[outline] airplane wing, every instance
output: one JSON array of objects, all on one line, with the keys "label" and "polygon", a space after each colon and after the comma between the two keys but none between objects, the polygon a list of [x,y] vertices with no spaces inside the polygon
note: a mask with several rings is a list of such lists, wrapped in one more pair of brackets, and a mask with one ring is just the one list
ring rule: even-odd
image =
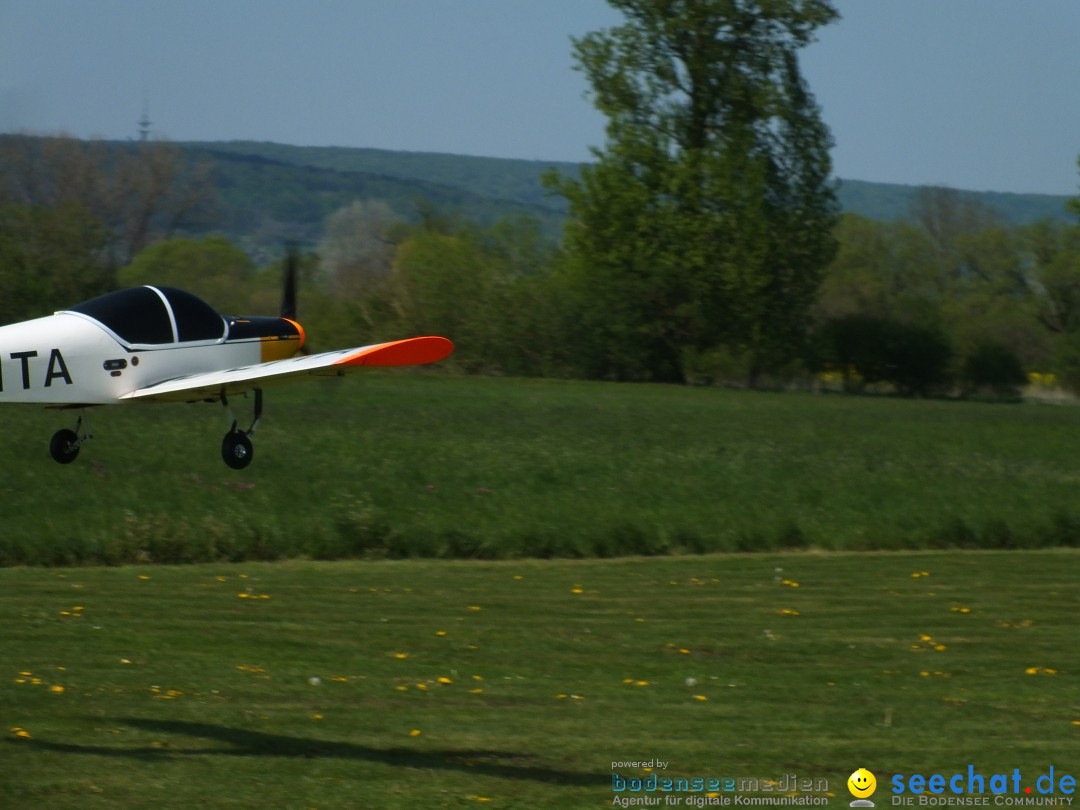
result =
[{"label": "airplane wing", "polygon": [[340,376],[363,366],[400,366],[432,363],[443,359],[453,351],[453,343],[446,338],[430,336],[413,338],[368,346],[297,357],[225,370],[192,374],[158,382],[120,396],[120,401],[177,401],[186,402],[220,398],[221,394],[230,395],[301,377]]}]

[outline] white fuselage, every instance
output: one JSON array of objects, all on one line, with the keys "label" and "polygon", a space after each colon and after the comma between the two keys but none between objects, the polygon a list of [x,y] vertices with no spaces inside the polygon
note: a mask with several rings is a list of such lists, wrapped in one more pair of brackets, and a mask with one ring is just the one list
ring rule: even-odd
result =
[{"label": "white fuselage", "polygon": [[76,313],[63,312],[42,318],[0,327],[0,402],[13,402],[67,405],[115,404],[124,395],[141,388],[185,375],[244,366],[262,362],[264,355],[259,339],[236,341],[221,340],[125,346],[106,329],[92,320]]}]

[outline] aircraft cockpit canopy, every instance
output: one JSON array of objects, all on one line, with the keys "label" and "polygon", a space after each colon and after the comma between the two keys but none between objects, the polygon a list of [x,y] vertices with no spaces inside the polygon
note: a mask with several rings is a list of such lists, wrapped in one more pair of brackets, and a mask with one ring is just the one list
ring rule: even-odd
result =
[{"label": "aircraft cockpit canopy", "polygon": [[143,286],[109,293],[74,306],[65,311],[79,314],[98,322],[128,345],[156,345],[183,342],[222,341],[226,334],[226,321],[211,306],[193,294],[170,287]]}]

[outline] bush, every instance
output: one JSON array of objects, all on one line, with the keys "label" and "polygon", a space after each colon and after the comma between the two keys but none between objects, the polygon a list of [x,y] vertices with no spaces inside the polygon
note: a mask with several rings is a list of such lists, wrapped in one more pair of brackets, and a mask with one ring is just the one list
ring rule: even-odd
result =
[{"label": "bush", "polygon": [[902,396],[931,395],[948,383],[952,352],[947,336],[938,329],[901,323],[890,319],[867,315],[851,315],[829,321],[823,328],[822,341],[827,361],[844,372],[847,380],[853,371],[866,383],[884,381],[892,383]]},{"label": "bush", "polygon": [[1017,397],[1021,386],[1025,384],[1027,379],[1017,355],[1008,347],[996,341],[986,340],[977,344],[974,350],[966,359],[963,367],[962,378],[968,393],[987,389],[998,397]]},{"label": "bush", "polygon": [[938,329],[907,325],[894,324],[891,328],[890,340],[887,353],[890,361],[888,379],[895,384],[899,393],[904,396],[928,396],[939,391],[949,383],[949,369],[952,358],[952,350],[947,336]]}]

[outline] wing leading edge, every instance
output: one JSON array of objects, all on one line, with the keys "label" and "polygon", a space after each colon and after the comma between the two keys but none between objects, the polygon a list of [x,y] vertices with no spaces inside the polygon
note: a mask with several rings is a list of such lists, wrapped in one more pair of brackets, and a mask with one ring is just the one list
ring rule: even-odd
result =
[{"label": "wing leading edge", "polygon": [[454,349],[451,341],[442,337],[431,336],[412,338],[358,348],[346,349],[246,366],[232,369],[192,374],[156,383],[133,391],[120,397],[121,401],[192,401],[218,398],[223,394],[230,395],[300,377],[321,376],[339,376],[365,366],[405,366],[437,362],[448,356]]}]

